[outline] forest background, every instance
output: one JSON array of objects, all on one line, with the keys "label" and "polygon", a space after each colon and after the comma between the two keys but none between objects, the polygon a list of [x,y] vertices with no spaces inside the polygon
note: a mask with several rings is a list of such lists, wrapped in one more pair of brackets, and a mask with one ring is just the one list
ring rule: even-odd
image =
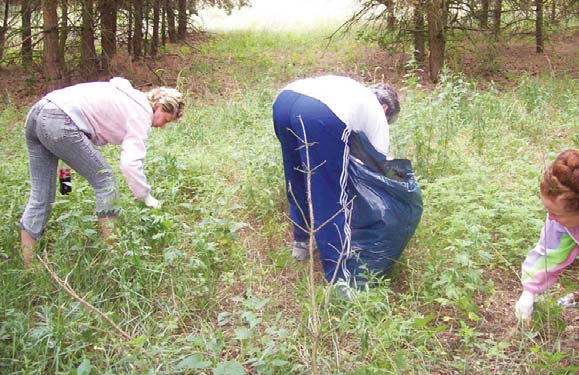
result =
[{"label": "forest background", "polygon": [[[538,183],[545,166],[563,149],[579,147],[579,3],[574,0],[474,0],[361,1],[344,23],[283,31],[258,29],[205,32],[198,19],[207,5],[235,12],[245,1],[141,1],[85,0],[7,1],[0,2],[0,92],[3,106],[0,115],[0,373],[21,374],[199,374],[381,374],[385,373],[450,374],[568,374],[578,372],[579,311],[558,309],[556,299],[578,289],[577,265],[567,270],[556,285],[539,299],[531,325],[519,326],[512,310],[520,292],[519,269],[524,256],[537,240],[545,215],[538,196]],[[289,251],[291,241],[279,147],[271,125],[271,105],[279,89],[294,79],[327,73],[348,75],[365,83],[394,82],[402,94],[402,115],[392,129],[393,155],[412,160],[424,197],[424,214],[417,232],[390,277],[348,301],[335,298],[323,280],[316,260],[313,280],[306,264],[294,262]],[[40,243],[34,268],[24,271],[19,255],[18,219],[27,197],[27,160],[22,126],[29,106],[51,89],[89,80],[103,80],[122,75],[141,88],[159,85],[177,86],[187,96],[188,107],[183,120],[151,136],[145,170],[164,206],[153,211],[135,202],[123,183],[118,246],[111,252],[98,237],[91,187],[76,175],[73,194],[57,197],[47,234]],[[119,158],[117,148],[103,149],[113,166]]]}]

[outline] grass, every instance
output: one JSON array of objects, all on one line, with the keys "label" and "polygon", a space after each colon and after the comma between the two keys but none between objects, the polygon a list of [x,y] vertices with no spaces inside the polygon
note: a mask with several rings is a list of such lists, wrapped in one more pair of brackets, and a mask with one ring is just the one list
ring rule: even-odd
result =
[{"label": "grass", "polygon": [[[283,213],[286,208],[280,152],[271,124],[271,105],[279,87],[296,78],[328,71],[370,78],[375,67],[363,59],[369,47],[349,37],[326,46],[325,32],[302,34],[283,33],[229,32],[204,43],[180,73],[180,89],[189,93],[190,105],[182,121],[151,135],[145,171],[164,207],[152,211],[134,200],[121,180],[121,209],[117,249],[112,253],[98,237],[90,185],[75,175],[73,194],[57,197],[45,238],[39,244],[38,254],[45,249],[52,268],[81,295],[132,336],[128,342],[59,288],[37,261],[31,271],[21,269],[17,221],[28,196],[27,164],[22,127],[26,110],[10,105],[0,113],[0,187],[2,223],[0,242],[0,373],[27,374],[200,374],[307,374],[309,370],[306,268],[289,257],[290,225]],[[565,273],[560,283],[539,300],[531,328],[518,328],[512,311],[520,290],[517,274],[525,254],[538,238],[544,215],[538,196],[538,183],[543,167],[561,150],[578,146],[577,80],[522,76],[510,89],[482,88],[461,76],[447,71],[440,85],[428,91],[420,87],[418,77],[409,73],[401,87],[404,110],[392,130],[393,153],[412,160],[424,194],[425,210],[420,227],[390,279],[346,302],[332,299],[328,304],[322,302],[323,283],[319,289],[322,323],[320,368],[323,374],[571,373],[577,370],[577,332],[572,320],[577,314],[556,308],[556,298],[577,285],[577,274]],[[102,149],[112,165],[118,165],[118,148]]]}]

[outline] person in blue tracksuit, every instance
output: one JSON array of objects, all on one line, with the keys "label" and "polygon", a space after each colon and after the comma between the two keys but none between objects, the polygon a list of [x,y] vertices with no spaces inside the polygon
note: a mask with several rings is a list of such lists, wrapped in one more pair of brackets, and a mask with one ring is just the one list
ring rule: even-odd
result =
[{"label": "person in blue tracksuit", "polygon": [[[351,234],[350,227],[351,203],[346,190],[349,155],[350,136],[352,132],[363,133],[378,152],[387,155],[389,146],[389,124],[394,122],[400,110],[398,95],[395,89],[389,85],[381,84],[368,87],[348,77],[327,75],[292,82],[281,90],[273,105],[273,119],[276,135],[281,145],[290,217],[294,224],[294,241],[292,255],[299,260],[307,259],[309,237],[309,213],[307,197],[307,182],[306,163],[309,155],[311,178],[311,193],[314,217],[315,238],[322,262],[326,279],[331,282],[341,280],[349,281],[350,275],[343,261],[352,255],[350,245]],[[309,148],[306,156],[306,140]]]}]

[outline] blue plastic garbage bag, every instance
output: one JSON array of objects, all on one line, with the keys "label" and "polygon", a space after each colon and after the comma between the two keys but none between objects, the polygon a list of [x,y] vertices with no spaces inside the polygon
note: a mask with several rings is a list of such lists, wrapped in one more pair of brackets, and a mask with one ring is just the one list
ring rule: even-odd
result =
[{"label": "blue plastic garbage bag", "polygon": [[354,198],[351,214],[351,246],[352,254],[345,260],[347,268],[351,275],[350,282],[352,286],[360,287],[367,283],[369,275],[381,276],[388,272],[399,257],[418,226],[423,209],[421,191],[416,181],[410,160],[402,159],[387,160],[385,156],[377,152],[362,133],[353,133],[351,137],[347,190],[350,199]]}]

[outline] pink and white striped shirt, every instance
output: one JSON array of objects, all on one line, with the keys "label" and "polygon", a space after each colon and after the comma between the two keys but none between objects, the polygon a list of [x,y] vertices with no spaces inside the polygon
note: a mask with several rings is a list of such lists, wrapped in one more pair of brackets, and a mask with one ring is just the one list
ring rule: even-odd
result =
[{"label": "pink and white striped shirt", "polygon": [[537,245],[528,253],[528,254],[522,266],[522,282],[524,290],[528,291],[535,295],[543,293],[556,282],[561,272],[567,267],[572,264],[579,254],[579,227],[567,228],[560,224],[558,221],[550,219],[548,214]]}]

